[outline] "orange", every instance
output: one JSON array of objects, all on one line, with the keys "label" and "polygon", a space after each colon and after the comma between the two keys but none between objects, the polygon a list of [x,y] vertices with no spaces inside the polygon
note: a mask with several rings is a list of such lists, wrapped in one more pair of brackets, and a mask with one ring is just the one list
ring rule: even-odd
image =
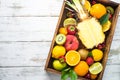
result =
[{"label": "orange", "polygon": [[91,74],[91,79],[93,80],[97,78],[97,75],[95,74]]},{"label": "orange", "polygon": [[84,6],[84,8],[88,11],[90,11],[91,6],[90,2],[86,0]]},{"label": "orange", "polygon": [[99,19],[105,14],[106,14],[106,10],[105,6],[99,3],[98,3],[96,4],[95,4],[91,7],[90,12],[91,15]]},{"label": "orange", "polygon": [[92,52],[92,54],[94,61],[100,61],[103,57],[103,52],[101,50],[97,49],[93,49]]},{"label": "orange", "polygon": [[59,33],[66,35],[67,35],[67,29],[63,27],[62,26],[59,30]]},{"label": "orange", "polygon": [[61,56],[65,55],[66,51],[66,49],[62,46],[60,46],[56,45],[53,49],[52,53],[52,57],[57,59]]},{"label": "orange", "polygon": [[89,68],[88,64],[84,61],[80,61],[81,62],[77,63],[79,64],[74,67],[74,71],[78,74],[77,75],[81,76],[85,76],[88,72]]},{"label": "orange", "polygon": [[80,60],[80,55],[77,51],[73,50],[71,50],[67,52],[65,56],[66,60],[66,63],[71,66],[74,66],[78,64]]}]

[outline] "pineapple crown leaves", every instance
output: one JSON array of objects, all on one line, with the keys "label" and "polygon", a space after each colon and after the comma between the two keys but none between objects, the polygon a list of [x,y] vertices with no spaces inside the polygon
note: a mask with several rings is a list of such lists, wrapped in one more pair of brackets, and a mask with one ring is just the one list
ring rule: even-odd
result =
[{"label": "pineapple crown leaves", "polygon": [[81,0],[72,0],[72,2],[71,2],[67,0],[65,1],[67,5],[74,9],[77,13],[78,17],[83,20],[83,18],[84,20],[87,16],[80,1]]}]

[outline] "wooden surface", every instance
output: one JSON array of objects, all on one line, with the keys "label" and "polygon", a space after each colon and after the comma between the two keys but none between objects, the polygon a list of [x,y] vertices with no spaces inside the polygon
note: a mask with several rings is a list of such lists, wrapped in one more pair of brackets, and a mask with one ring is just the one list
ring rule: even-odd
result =
[{"label": "wooden surface", "polygon": [[[45,63],[50,47],[53,36],[55,30],[59,15],[63,0],[0,0],[0,80],[60,80],[60,75],[59,75],[48,73],[44,70]],[[116,27],[115,33],[111,47],[107,64],[103,78],[103,80],[120,80],[120,23],[120,17],[119,15],[118,21]],[[112,1],[119,2],[120,4],[120,0],[114,0]]]}]

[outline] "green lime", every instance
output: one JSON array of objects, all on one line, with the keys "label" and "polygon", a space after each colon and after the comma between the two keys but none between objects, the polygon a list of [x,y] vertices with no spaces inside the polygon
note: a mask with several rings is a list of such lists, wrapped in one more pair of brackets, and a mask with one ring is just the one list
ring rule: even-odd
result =
[{"label": "green lime", "polygon": [[75,19],[73,18],[68,18],[64,20],[63,26],[65,27],[71,25],[77,25],[77,23]]},{"label": "green lime", "polygon": [[94,64],[90,66],[89,70],[91,74],[99,74],[103,69],[103,67],[101,63],[99,62],[98,62],[94,63]]}]

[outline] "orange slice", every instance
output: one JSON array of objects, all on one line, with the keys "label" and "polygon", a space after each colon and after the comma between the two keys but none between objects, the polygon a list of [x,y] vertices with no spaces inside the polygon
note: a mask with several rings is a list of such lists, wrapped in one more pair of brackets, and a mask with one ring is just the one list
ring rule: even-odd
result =
[{"label": "orange slice", "polygon": [[66,63],[71,66],[74,66],[78,64],[80,60],[80,58],[81,58],[79,53],[78,52],[74,50],[71,50],[67,52],[65,56],[66,60]]}]

